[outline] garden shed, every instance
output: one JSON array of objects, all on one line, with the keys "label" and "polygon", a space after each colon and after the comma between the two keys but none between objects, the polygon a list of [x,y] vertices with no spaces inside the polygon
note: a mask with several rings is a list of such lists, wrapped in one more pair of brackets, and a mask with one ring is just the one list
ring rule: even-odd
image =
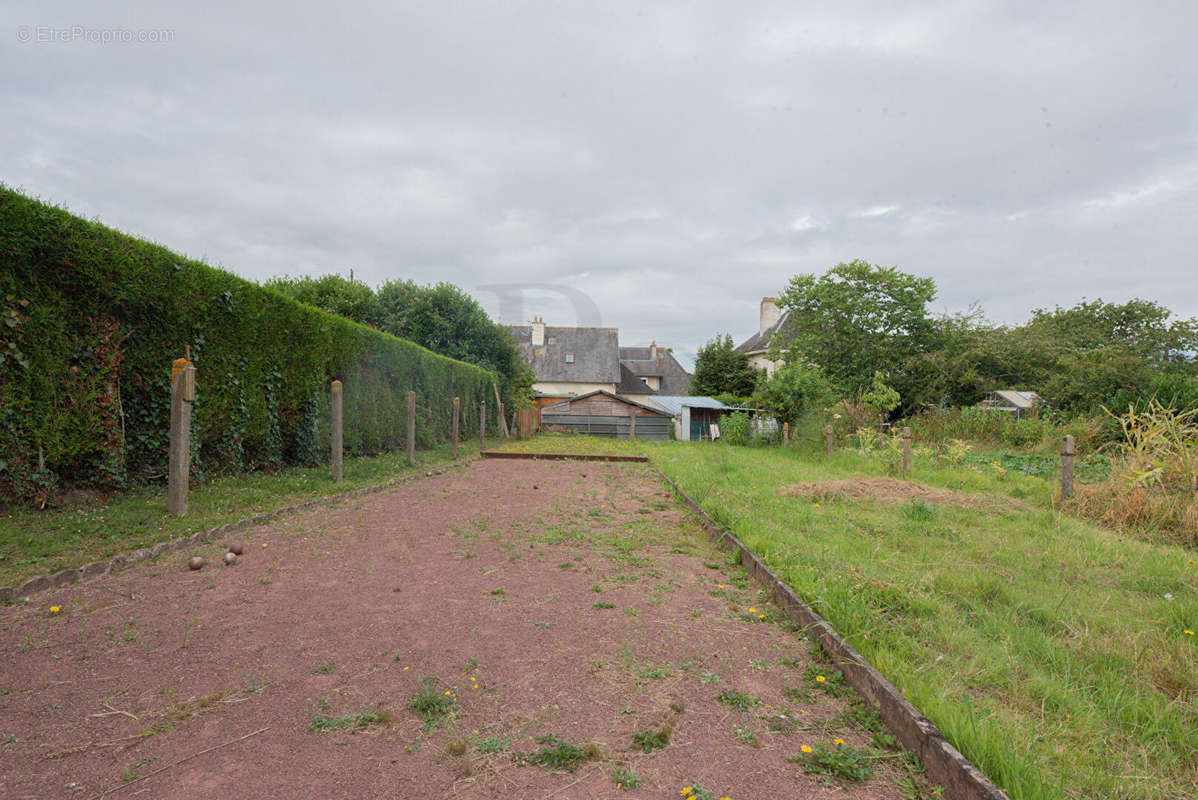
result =
[{"label": "garden shed", "polygon": [[542,429],[620,438],[632,438],[635,424],[635,438],[655,440],[670,439],[671,415],[659,409],[603,390],[597,390],[545,406],[541,410]]},{"label": "garden shed", "polygon": [[711,397],[687,396],[653,395],[649,401],[666,410],[674,420],[676,438],[683,441],[697,441],[711,438],[711,425],[719,423],[722,415],[736,411],[752,412],[752,409],[731,407]]}]

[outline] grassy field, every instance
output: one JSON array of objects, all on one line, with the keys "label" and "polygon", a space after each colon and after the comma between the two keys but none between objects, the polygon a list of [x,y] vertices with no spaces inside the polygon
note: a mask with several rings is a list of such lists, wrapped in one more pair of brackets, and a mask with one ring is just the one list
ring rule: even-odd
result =
[{"label": "grassy field", "polygon": [[[912,480],[961,492],[986,494],[991,500],[971,505],[888,503],[877,500],[804,499],[783,493],[788,484],[886,475],[885,462],[844,451],[832,458],[797,448],[747,448],[707,444],[595,441],[595,448],[644,452],[718,520],[760,555],[945,732],[949,739],[1015,799],[1082,798],[1181,800],[1198,796],[1198,636],[1198,567],[1193,550],[1138,541],[1053,511],[1051,482],[1013,471],[917,465]],[[544,437],[509,447],[572,450],[586,446],[580,437]]]},{"label": "grassy field", "polygon": [[[188,516],[180,519],[167,514],[166,486],[151,486],[96,502],[43,511],[26,508],[9,508],[0,515],[0,585],[12,585],[33,576],[79,566],[153,544],[312,499],[378,484],[452,460],[448,446],[418,453],[416,467],[408,467],[404,453],[393,453],[376,457],[346,458],[343,468],[343,482],[333,483],[328,467],[296,468],[231,476],[191,487]],[[478,453],[478,442],[466,442],[458,448],[459,459]]]}]

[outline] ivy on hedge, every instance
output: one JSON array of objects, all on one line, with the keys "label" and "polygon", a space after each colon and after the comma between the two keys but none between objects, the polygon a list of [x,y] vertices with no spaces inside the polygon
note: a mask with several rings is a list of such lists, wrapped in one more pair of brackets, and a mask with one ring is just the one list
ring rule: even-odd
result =
[{"label": "ivy on hedge", "polygon": [[317,463],[327,458],[329,386],[334,378],[344,381],[346,446],[349,454],[372,454],[403,447],[408,389],[417,391],[417,446],[424,447],[449,439],[453,396],[462,398],[462,436],[478,432],[478,403],[486,401],[493,419],[494,374],[435,354],[419,346],[294,301],[276,292],[0,186],[0,497],[43,500],[57,485],[115,489],[165,477],[167,459],[170,362],[189,346],[197,371],[197,395],[193,415],[193,471],[198,475]]}]

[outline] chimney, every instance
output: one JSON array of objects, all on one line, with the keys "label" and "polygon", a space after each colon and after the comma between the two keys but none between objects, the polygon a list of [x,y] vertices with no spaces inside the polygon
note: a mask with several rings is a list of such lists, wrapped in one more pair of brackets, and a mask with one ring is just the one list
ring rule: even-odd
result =
[{"label": "chimney", "polygon": [[763,334],[771,327],[777,324],[781,316],[781,311],[777,303],[777,298],[771,297],[765,297],[761,299],[760,308],[760,333]]},{"label": "chimney", "polygon": [[658,347],[654,339],[651,343],[650,348],[650,352],[651,360],[656,361],[658,358]]},{"label": "chimney", "polygon": [[539,316],[534,318],[531,324],[531,343],[533,347],[543,347],[545,344],[545,324]]}]

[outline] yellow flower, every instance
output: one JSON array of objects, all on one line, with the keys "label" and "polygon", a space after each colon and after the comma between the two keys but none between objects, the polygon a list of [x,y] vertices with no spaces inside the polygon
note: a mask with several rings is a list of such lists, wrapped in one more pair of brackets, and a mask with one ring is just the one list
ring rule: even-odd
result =
[{"label": "yellow flower", "polygon": [[766,615],[762,614],[758,614],[758,618],[760,619],[764,619]]},{"label": "yellow flower", "polygon": [[443,693],[447,696],[449,696],[452,694],[450,690],[447,690]]},{"label": "yellow flower", "polygon": [[826,681],[826,680],[825,676],[821,675],[817,675],[816,677],[816,681],[820,683],[822,683]]},{"label": "yellow flower", "polygon": [[407,671],[409,668],[408,666],[404,666],[403,669],[403,671]]},{"label": "yellow flower", "polygon": [[1192,630],[1187,629],[1182,632],[1186,635],[1193,636],[1195,636],[1195,632]]},{"label": "yellow flower", "polygon": [[833,740],[834,744],[839,746],[840,745],[844,745],[845,741],[842,739],[837,738]]},{"label": "yellow flower", "polygon": [[685,786],[680,790],[680,795],[685,797],[693,792],[693,788],[689,786]]},{"label": "yellow flower", "polygon": [[856,570],[855,566],[850,566],[850,571],[854,571]]},{"label": "yellow flower", "polygon": [[757,609],[752,607],[751,606],[748,610],[750,614],[757,613]]},{"label": "yellow flower", "polygon": [[802,753],[810,753],[812,752],[812,748],[810,746],[806,745],[802,745],[800,749]]},{"label": "yellow flower", "polygon": [[820,504],[818,503],[814,503],[813,506],[815,508],[819,508],[820,506]]},{"label": "yellow flower", "polygon": [[60,608],[59,606],[51,606],[49,610],[50,610],[51,613],[55,613],[55,614],[59,613],[61,609]]},{"label": "yellow flower", "polygon": [[722,584],[718,584],[718,588],[720,589],[724,589],[726,585]]}]

